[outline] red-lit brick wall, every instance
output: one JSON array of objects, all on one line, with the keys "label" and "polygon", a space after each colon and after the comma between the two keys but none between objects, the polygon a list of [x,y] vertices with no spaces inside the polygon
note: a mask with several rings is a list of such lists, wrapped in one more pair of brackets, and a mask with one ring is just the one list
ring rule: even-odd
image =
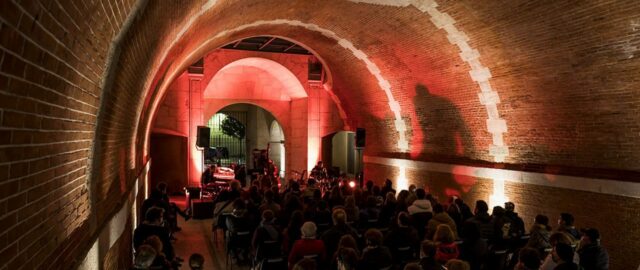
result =
[{"label": "red-lit brick wall", "polygon": [[[527,233],[530,229],[536,215],[541,214],[546,215],[550,219],[549,223],[555,230],[560,213],[566,212],[574,214],[576,228],[599,228],[601,235],[601,243],[608,250],[610,257],[611,269],[632,269],[637,267],[640,262],[640,251],[637,245],[640,241],[640,235],[636,232],[640,225],[637,210],[640,206],[640,200],[632,198],[612,195],[543,186],[506,182],[505,187],[505,192],[510,200],[516,205],[516,211],[524,221]],[[449,189],[458,191],[462,198],[473,210],[476,200],[484,200],[489,204],[489,198],[493,190],[492,179],[423,170],[406,169],[406,177],[410,183],[424,188],[436,196],[441,203],[448,203],[448,198],[445,192]],[[397,167],[374,164],[366,164],[365,175],[366,180],[372,180],[381,186],[385,178],[391,179],[395,182],[398,178],[399,172]]]}]

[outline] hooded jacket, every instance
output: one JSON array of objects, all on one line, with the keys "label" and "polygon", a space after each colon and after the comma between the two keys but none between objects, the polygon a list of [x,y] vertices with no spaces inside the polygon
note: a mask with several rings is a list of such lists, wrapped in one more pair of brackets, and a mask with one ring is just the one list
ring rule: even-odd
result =
[{"label": "hooded jacket", "polygon": [[430,201],[425,199],[421,199],[423,200],[415,200],[412,205],[408,207],[408,211],[410,215],[416,214],[417,213],[432,212],[432,207]]}]

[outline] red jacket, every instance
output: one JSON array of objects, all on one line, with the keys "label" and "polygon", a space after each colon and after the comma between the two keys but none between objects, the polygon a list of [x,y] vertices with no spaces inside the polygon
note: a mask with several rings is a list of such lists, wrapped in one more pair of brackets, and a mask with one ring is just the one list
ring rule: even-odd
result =
[{"label": "red jacket", "polygon": [[288,262],[289,260],[289,269],[292,269],[295,264],[306,256],[317,255],[316,262],[323,262],[326,256],[325,246],[322,240],[312,239],[300,239],[295,242],[290,252]]}]

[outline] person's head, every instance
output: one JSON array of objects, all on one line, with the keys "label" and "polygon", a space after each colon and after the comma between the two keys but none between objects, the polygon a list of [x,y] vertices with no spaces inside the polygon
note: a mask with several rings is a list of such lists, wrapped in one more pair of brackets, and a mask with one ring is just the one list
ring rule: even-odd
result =
[{"label": "person's head", "polygon": [[410,220],[409,216],[407,212],[400,212],[397,217],[397,222],[398,226],[402,227],[406,227],[410,225]]},{"label": "person's head", "polygon": [[555,232],[551,234],[549,238],[549,243],[553,246],[554,246],[559,243],[563,243],[566,244],[571,245],[572,243],[571,237],[566,234],[567,233],[561,232]]},{"label": "person's head", "polygon": [[416,192],[417,186],[415,184],[411,184],[408,189],[410,193],[411,192]]},{"label": "person's head", "polygon": [[343,209],[337,208],[339,209],[335,209],[332,214],[332,218],[334,225],[342,225],[346,224],[346,213]]},{"label": "person's head", "polygon": [[538,270],[541,264],[540,255],[536,249],[526,247],[521,249],[518,255],[518,263],[516,269],[527,270]]},{"label": "person's head", "polygon": [[558,263],[563,262],[570,262],[573,260],[574,254],[573,248],[569,245],[563,243],[559,243],[553,248],[552,253],[552,257],[554,261]]},{"label": "person's head", "polygon": [[156,235],[151,235],[144,240],[143,245],[147,245],[153,248],[157,255],[161,255],[163,250],[163,243],[161,239]]},{"label": "person's head", "polygon": [[598,230],[594,228],[590,228],[582,230],[581,229],[582,235],[580,242],[581,246],[584,246],[590,244],[599,244],[600,236],[600,234]]},{"label": "person's head", "polygon": [[351,207],[351,208],[355,207],[355,200],[354,196],[350,195],[345,198],[345,207]]},{"label": "person's head", "polygon": [[148,269],[152,264],[157,254],[155,250],[152,246],[148,245],[142,245],[138,247],[134,261],[134,268],[141,269]]},{"label": "person's head", "polygon": [[262,217],[262,221],[267,222],[272,222],[275,216],[273,211],[268,209],[264,211],[263,210],[261,217]]},{"label": "person's head", "polygon": [[239,191],[242,187],[240,182],[237,180],[232,180],[229,185],[230,185],[231,190]]},{"label": "person's head", "polygon": [[568,213],[561,213],[558,222],[558,224],[564,226],[569,227],[573,226],[574,222],[574,218],[572,214]]},{"label": "person's head", "polygon": [[387,192],[387,194],[385,196],[385,203],[387,204],[391,203],[395,203],[396,201],[395,194],[392,192]]},{"label": "person's head", "polygon": [[505,207],[504,207],[506,212],[514,212],[515,208],[515,204],[512,202],[505,202]]},{"label": "person's head", "polygon": [[150,198],[157,200],[161,200],[163,198],[163,194],[162,191],[156,188],[156,189],[151,190],[150,194]]},{"label": "person's head", "polygon": [[365,235],[366,245],[371,247],[375,247],[381,245],[383,241],[383,236],[381,232],[377,229],[370,229],[366,231]]},{"label": "person's head", "polygon": [[357,264],[358,260],[358,254],[356,250],[356,249],[348,247],[339,247],[336,253],[336,258],[338,270],[352,270],[356,269]]},{"label": "person's head", "polygon": [[404,270],[422,270],[422,268],[419,264],[414,262],[415,263],[409,263],[405,265]]},{"label": "person's head", "polygon": [[317,266],[316,261],[310,258],[304,258],[296,263],[292,269],[295,270],[316,270],[317,268]]},{"label": "person's head", "polygon": [[435,212],[436,214],[444,212],[444,208],[442,204],[438,203],[436,203],[433,207],[434,214]]},{"label": "person's head", "polygon": [[164,194],[168,193],[167,192],[167,183],[165,182],[159,182],[156,187],[156,188]]},{"label": "person's head", "polygon": [[478,200],[477,202],[476,200],[475,211],[474,209],[475,214],[484,213],[488,213],[488,207],[487,203],[483,200]]},{"label": "person's head", "polygon": [[302,226],[300,230],[301,230],[301,237],[305,239],[314,239],[316,235],[317,227],[314,222],[305,222]]},{"label": "person's head", "polygon": [[204,261],[205,261],[204,256],[198,253],[193,253],[189,258],[189,265],[192,270],[198,270],[203,269]]},{"label": "person's head", "polygon": [[246,203],[240,198],[238,198],[233,201],[233,208],[241,210],[246,209]]},{"label": "person's head", "polygon": [[426,196],[426,191],[424,189],[420,188],[419,187],[416,191],[416,196],[418,200],[424,200]]},{"label": "person's head", "polygon": [[358,247],[357,243],[355,239],[352,235],[348,234],[344,235],[340,238],[338,246],[339,248],[341,247],[357,249]]},{"label": "person's head", "polygon": [[466,262],[461,260],[455,259],[450,259],[445,265],[446,269],[451,270],[470,270],[470,265]]},{"label": "person's head", "polygon": [[548,222],[549,220],[547,216],[543,215],[537,215],[534,220],[534,223],[537,224],[541,225],[548,226]]},{"label": "person's head", "polygon": [[289,227],[296,226],[300,226],[302,225],[304,221],[304,217],[302,211],[300,210],[294,210],[296,211],[292,212],[289,222]]},{"label": "person's head", "polygon": [[500,206],[494,206],[492,211],[492,215],[497,217],[501,217],[504,216],[505,212],[505,209]]},{"label": "person's head", "polygon": [[146,222],[158,225],[162,223],[164,214],[164,209],[157,207],[151,207],[146,211],[145,216],[145,220]]},{"label": "person's head", "polygon": [[434,258],[436,253],[437,249],[436,243],[430,240],[425,240],[421,242],[420,258],[426,258],[424,257],[430,258]]},{"label": "person's head", "polygon": [[374,185],[373,181],[369,180],[367,181],[366,181],[365,185],[368,191],[371,191]]},{"label": "person's head", "polygon": [[273,202],[274,200],[274,194],[272,190],[266,190],[264,194],[264,197],[267,202]]},{"label": "person's head", "polygon": [[384,187],[389,188],[393,187],[392,186],[392,181],[390,179],[386,179],[384,185]]},{"label": "person's head", "polygon": [[439,224],[434,235],[434,241],[436,242],[447,243],[451,243],[456,240],[455,239],[454,234],[450,226],[446,224]]}]

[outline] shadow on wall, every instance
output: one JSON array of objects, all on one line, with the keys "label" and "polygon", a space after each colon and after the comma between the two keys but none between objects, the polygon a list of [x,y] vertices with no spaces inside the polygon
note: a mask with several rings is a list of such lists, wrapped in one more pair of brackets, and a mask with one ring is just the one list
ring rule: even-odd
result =
[{"label": "shadow on wall", "polygon": [[[421,135],[418,141],[414,141],[413,152],[419,152],[418,158],[448,163],[457,158],[467,158],[473,155],[475,150],[472,140],[471,133],[467,127],[457,107],[450,101],[443,97],[432,94],[426,86],[422,84],[417,84],[415,88],[416,93],[413,99],[415,111],[415,120],[420,127]],[[431,179],[439,182],[445,180],[453,180],[447,182],[455,185],[447,188],[444,191],[447,196],[458,195],[469,192],[471,188],[476,182],[475,178],[454,174],[452,179]]]}]

